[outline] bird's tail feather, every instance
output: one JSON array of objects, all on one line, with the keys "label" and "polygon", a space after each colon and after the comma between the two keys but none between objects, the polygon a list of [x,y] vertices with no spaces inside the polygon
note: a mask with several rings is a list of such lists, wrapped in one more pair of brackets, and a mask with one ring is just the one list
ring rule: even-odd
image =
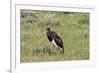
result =
[{"label": "bird's tail feather", "polygon": [[64,55],[64,49],[62,48],[60,48],[61,51]]}]

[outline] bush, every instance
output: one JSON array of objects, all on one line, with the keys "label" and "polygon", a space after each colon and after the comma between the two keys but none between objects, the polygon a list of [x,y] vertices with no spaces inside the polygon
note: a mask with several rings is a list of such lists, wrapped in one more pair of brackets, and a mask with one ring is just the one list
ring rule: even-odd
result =
[{"label": "bush", "polygon": [[38,20],[38,24],[41,26],[46,26],[49,27],[47,26],[52,27],[60,25],[60,23],[57,18],[56,18],[52,15],[45,15],[44,17],[40,17]]},{"label": "bush", "polygon": [[86,14],[82,16],[81,19],[79,19],[78,23],[81,24],[89,24],[89,16]]},{"label": "bush", "polygon": [[35,22],[37,17],[38,17],[36,12],[35,11],[27,10],[29,11],[25,10],[21,10],[21,23],[31,23]]},{"label": "bush", "polygon": [[21,17],[24,18],[28,16],[33,16],[31,17],[37,18],[38,17],[36,12],[35,11],[27,10],[21,10]]}]

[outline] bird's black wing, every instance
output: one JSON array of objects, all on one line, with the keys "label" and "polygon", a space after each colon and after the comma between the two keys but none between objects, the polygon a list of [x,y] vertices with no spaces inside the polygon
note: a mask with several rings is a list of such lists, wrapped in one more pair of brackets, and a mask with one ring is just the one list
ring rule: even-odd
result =
[{"label": "bird's black wing", "polygon": [[56,33],[52,31],[49,35],[51,35],[52,39],[53,37],[54,39],[57,43],[57,45],[62,45],[58,47],[64,48],[63,47],[63,43],[62,40]]},{"label": "bird's black wing", "polygon": [[63,43],[62,39],[58,36],[55,36],[54,39],[56,43],[59,47],[63,48]]},{"label": "bird's black wing", "polygon": [[55,36],[54,39],[55,43],[59,46],[61,51],[64,53],[64,48],[62,39],[58,36]]},{"label": "bird's black wing", "polygon": [[58,38],[61,39],[57,34],[58,33],[52,32],[52,34],[53,36]]},{"label": "bird's black wing", "polygon": [[63,49],[61,50],[64,54],[63,42],[62,40],[55,32],[51,31],[52,32],[47,32],[47,36],[50,41],[52,41],[54,38],[54,40],[57,45],[58,46]]}]

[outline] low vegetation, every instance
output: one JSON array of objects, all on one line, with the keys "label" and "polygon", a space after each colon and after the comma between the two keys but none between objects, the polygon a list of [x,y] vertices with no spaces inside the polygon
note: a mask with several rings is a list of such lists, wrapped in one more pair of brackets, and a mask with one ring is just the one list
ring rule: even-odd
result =
[{"label": "low vegetation", "polygon": [[[88,60],[89,58],[89,13],[71,12],[57,12],[43,11],[25,10],[21,10],[21,14],[20,18],[21,22],[20,23],[21,29],[20,33],[21,43],[20,45],[21,49],[21,63],[37,62],[52,61],[64,61],[81,60]],[[49,27],[54,31],[62,38],[64,45],[65,53],[63,54],[58,53],[57,51],[58,50],[54,48],[48,40],[48,39],[45,33],[47,27]]]}]

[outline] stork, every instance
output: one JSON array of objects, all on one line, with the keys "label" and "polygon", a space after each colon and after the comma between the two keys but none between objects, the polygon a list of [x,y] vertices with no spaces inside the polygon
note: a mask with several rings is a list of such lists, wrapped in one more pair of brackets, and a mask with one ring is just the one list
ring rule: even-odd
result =
[{"label": "stork", "polygon": [[46,29],[47,33],[47,36],[49,41],[57,48],[64,54],[64,48],[62,39],[57,35],[58,34],[53,31],[52,32],[50,28],[48,28]]}]

